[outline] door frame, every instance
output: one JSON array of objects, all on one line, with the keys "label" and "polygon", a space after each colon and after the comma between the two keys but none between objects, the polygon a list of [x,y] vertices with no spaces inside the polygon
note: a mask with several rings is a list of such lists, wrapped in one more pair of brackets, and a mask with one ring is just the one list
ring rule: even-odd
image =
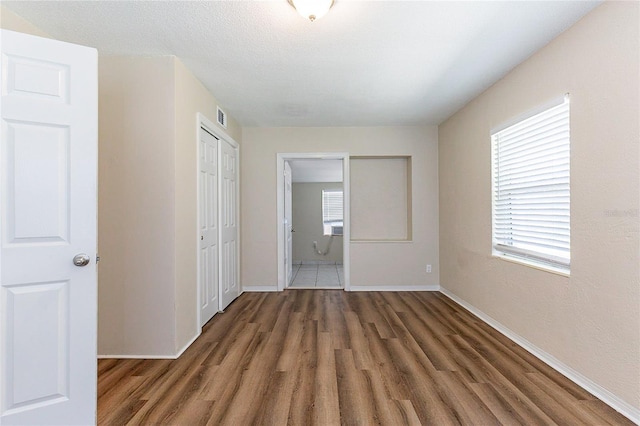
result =
[{"label": "door frame", "polygon": [[284,165],[285,161],[308,159],[342,160],[343,168],[343,212],[344,216],[343,235],[343,257],[344,279],[344,291],[350,291],[350,205],[349,156],[349,152],[322,152],[318,153],[277,153],[277,175],[276,184],[277,206],[277,266],[278,276],[277,291],[282,291],[287,287],[285,282],[286,276],[284,261],[285,240],[284,233]]},{"label": "door frame", "polygon": [[[201,221],[200,212],[200,204],[199,167],[200,149],[199,134],[201,126],[216,137],[219,142],[223,140],[229,143],[237,152],[236,160],[235,164],[237,173],[236,186],[237,196],[235,202],[236,222],[238,225],[236,250],[236,254],[238,261],[240,258],[240,213],[239,208],[240,196],[240,145],[229,135],[205,116],[204,114],[197,112],[195,144],[196,143],[195,173],[196,183],[196,213],[197,217],[195,231],[195,238],[197,278],[197,304],[196,308],[197,312],[197,328],[201,333],[202,328],[201,321],[201,302],[202,279],[200,275],[200,254],[199,256],[200,226]],[[219,267],[221,251],[218,249],[218,299],[220,304],[221,268]],[[242,289],[240,273],[240,262],[236,262],[236,275],[238,279],[239,292],[238,296],[243,293]],[[218,183],[218,194],[220,194],[221,179],[217,179]],[[221,147],[218,143],[217,152],[219,161]],[[221,239],[221,235],[218,231],[218,245],[220,245]],[[218,221],[220,221],[219,210],[218,212]],[[218,210],[222,207],[218,203]],[[217,312],[221,312],[220,305]]]},{"label": "door frame", "polygon": [[289,260],[284,269],[285,277],[285,287],[291,285],[293,274],[293,262],[292,258],[293,244],[293,234],[294,230],[291,222],[293,221],[293,208],[292,204],[293,196],[293,179],[291,166],[286,159],[284,162],[284,212],[283,220],[287,225],[283,228],[284,236],[284,249],[285,259],[289,259]]}]

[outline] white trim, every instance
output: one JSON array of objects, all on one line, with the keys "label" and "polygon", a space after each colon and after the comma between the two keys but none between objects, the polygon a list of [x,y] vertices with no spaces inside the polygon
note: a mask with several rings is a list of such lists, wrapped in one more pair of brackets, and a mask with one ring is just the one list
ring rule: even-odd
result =
[{"label": "white trim", "polygon": [[230,135],[209,119],[202,113],[197,113],[197,119],[198,125],[201,125],[220,139],[224,139],[231,144],[235,148],[239,148],[240,146]]},{"label": "white trim", "polygon": [[337,290],[344,291],[343,287],[334,285],[334,286],[315,285],[303,286],[302,285],[298,286],[298,285],[294,286],[290,285],[290,286],[286,288],[289,290]]},{"label": "white trim", "polygon": [[176,355],[165,355],[167,356],[159,355],[98,355],[97,358],[100,359],[156,359],[160,360],[161,359],[176,359],[179,357]]},{"label": "white trim", "polygon": [[274,286],[248,286],[243,288],[243,292],[276,292],[280,291],[277,285],[272,285]]},{"label": "white trim", "polygon": [[164,356],[160,355],[98,355],[97,358],[100,359],[177,359],[200,337],[201,333],[201,327],[198,327],[198,333],[188,342],[184,345],[182,349],[178,351],[177,355],[168,355]]},{"label": "white trim", "polygon": [[202,332],[202,331],[201,327],[198,327],[198,331],[196,335],[188,342],[184,345],[182,349],[179,350],[176,356],[176,359],[180,357],[200,336]]},{"label": "white trim", "polygon": [[570,277],[569,271],[564,269],[559,268],[546,264],[532,260],[511,255],[508,253],[500,252],[492,253],[492,257],[501,260],[524,266],[530,267],[542,271],[566,277]]},{"label": "white trim", "polygon": [[277,199],[277,262],[278,278],[277,291],[282,291],[286,288],[285,283],[284,250],[284,164],[286,160],[305,159],[341,159],[343,166],[343,195],[344,201],[343,212],[344,216],[343,237],[343,255],[344,291],[350,291],[350,198],[349,167],[349,153],[345,152],[336,152],[328,153],[277,153],[277,177],[276,181]]},{"label": "white trim", "polygon": [[362,285],[351,285],[350,291],[385,292],[390,292],[395,291],[399,292],[420,291],[424,291],[431,292],[440,290],[440,285],[401,285],[397,286],[393,285],[380,286]]},{"label": "white trim", "polygon": [[470,304],[457,296],[445,288],[441,288],[440,292],[447,297],[464,308],[496,330],[517,344],[555,370],[605,403],[636,424],[640,424],[640,409],[634,407],[621,399],[608,390],[594,382],[590,379],[563,363],[553,356],[541,349]]}]

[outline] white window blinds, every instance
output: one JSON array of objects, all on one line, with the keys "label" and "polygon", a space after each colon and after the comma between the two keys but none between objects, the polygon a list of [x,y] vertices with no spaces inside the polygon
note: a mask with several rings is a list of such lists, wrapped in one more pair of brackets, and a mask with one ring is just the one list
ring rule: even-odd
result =
[{"label": "white window blinds", "polygon": [[492,134],[493,154],[493,246],[498,254],[523,258],[567,271],[570,264],[570,117],[569,100],[567,96],[562,103]]},{"label": "white window blinds", "polygon": [[343,220],[343,190],[323,190],[322,195],[323,223],[341,221]]}]

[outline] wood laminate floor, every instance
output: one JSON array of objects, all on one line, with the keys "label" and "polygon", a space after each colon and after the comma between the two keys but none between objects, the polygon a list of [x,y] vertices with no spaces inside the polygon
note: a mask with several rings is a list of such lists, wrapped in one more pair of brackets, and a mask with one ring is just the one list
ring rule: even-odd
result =
[{"label": "wood laminate floor", "polygon": [[366,292],[349,293],[338,290],[288,290],[281,293],[244,293],[222,314],[217,314],[204,328],[202,334],[178,360],[100,360],[98,364],[98,424],[103,425],[144,425],[161,424],[184,425],[418,425],[632,425],[628,420],[438,292]]}]

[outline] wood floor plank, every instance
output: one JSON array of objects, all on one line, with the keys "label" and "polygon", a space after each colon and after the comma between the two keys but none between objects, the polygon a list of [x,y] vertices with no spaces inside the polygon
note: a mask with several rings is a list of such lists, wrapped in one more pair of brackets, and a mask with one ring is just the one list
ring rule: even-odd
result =
[{"label": "wood floor plank", "polygon": [[412,426],[421,425],[420,419],[418,417],[416,413],[412,403],[408,400],[392,400],[391,402],[392,410],[396,413],[395,417],[399,420],[395,423],[399,425],[403,425]]},{"label": "wood floor plank", "polygon": [[[100,411],[97,419],[98,423],[102,423],[109,417],[113,416],[119,419],[127,421],[133,414],[127,404],[130,402],[147,402],[142,400],[137,400],[131,397],[133,393],[143,385],[149,378],[138,376],[128,376],[123,378],[119,381],[117,386],[110,387],[108,392],[104,393],[100,398],[103,404],[114,407],[118,411],[117,413]],[[141,407],[141,405],[135,408],[137,412]]]},{"label": "wood floor plank", "polygon": [[397,366],[384,341],[376,337],[377,330],[373,324],[364,325],[372,337],[369,346],[375,367],[379,371],[389,399],[400,401],[405,400],[409,400],[411,394],[397,367]]},{"label": "wood floor plank", "polygon": [[550,418],[538,419],[535,421],[529,421],[516,410],[496,391],[490,383],[471,383],[470,386],[482,401],[489,409],[498,420],[501,425],[511,426],[520,425],[538,424],[542,425],[547,424],[554,424]]},{"label": "wood floor plank", "polygon": [[[498,413],[502,413],[505,420],[509,419],[505,424],[520,423],[527,425],[532,424],[554,424],[553,420],[549,417],[514,384],[506,377],[495,366],[475,352],[461,336],[457,335],[451,337],[463,354],[467,355],[475,367],[467,367],[467,370],[472,372],[478,383],[472,383],[473,385],[478,384],[492,385],[487,388],[475,386],[471,386],[486,405],[497,408]],[[508,413],[512,414],[507,417],[503,414]]]},{"label": "wood floor plank", "polygon": [[387,306],[385,309],[385,314],[389,320],[389,324],[393,327],[394,333],[399,337],[396,339],[386,339],[385,342],[389,342],[400,341],[409,351],[412,356],[417,357],[425,369],[429,371],[436,371],[437,369],[434,365],[434,359],[425,354],[416,340],[417,336],[413,336],[399,316],[404,314],[404,312],[394,312],[391,307]]},{"label": "wood floor plank", "polygon": [[356,313],[352,311],[349,311],[344,313],[345,320],[354,359],[356,367],[361,370],[373,368],[367,336],[365,335],[360,319]]},{"label": "wood floor plank", "polygon": [[453,371],[438,371],[435,376],[438,387],[445,396],[447,401],[452,407],[460,423],[464,424],[481,425],[499,425],[499,420],[474,392],[468,386],[472,383],[467,382],[459,372]]},{"label": "wood floor plank", "polygon": [[260,401],[265,397],[269,382],[276,371],[277,362],[282,352],[288,328],[294,313],[292,300],[286,300],[283,305],[264,344],[257,347],[255,351],[250,355],[250,360],[245,369],[236,392],[228,404],[221,404],[220,410],[224,410],[220,414],[219,423],[236,424],[250,424],[259,415]]},{"label": "wood floor plank", "polygon": [[388,396],[382,379],[378,370],[362,370],[362,376],[363,382],[370,391],[374,413],[374,418],[378,424],[386,425],[401,424],[402,420],[403,420],[402,413],[397,410],[398,408]]},{"label": "wood floor plank", "polygon": [[258,411],[261,415],[260,422],[271,425],[284,425],[288,423],[291,405],[291,397],[296,380],[296,371],[276,371],[271,377],[260,407]]},{"label": "wood floor plank", "polygon": [[335,351],[332,347],[332,342],[330,333],[326,332],[318,332],[317,348],[318,360],[315,381],[315,393],[316,397],[314,405],[313,418],[313,424],[320,425],[336,425],[340,423],[340,414],[336,407],[339,407],[339,398],[335,360]]},{"label": "wood floor plank", "polygon": [[241,385],[251,373],[248,370],[250,363],[254,361],[255,355],[262,353],[270,334],[266,332],[257,332],[251,343],[246,353],[246,357],[242,359],[239,368],[229,369],[220,368],[220,374],[213,378],[213,390],[211,387],[205,396],[216,403],[206,425],[216,425],[223,424],[223,420],[227,415],[230,408],[230,404],[237,398]]},{"label": "wood floor plank", "polygon": [[416,355],[397,339],[390,339],[386,342],[404,382],[411,393],[410,399],[414,406],[416,413],[423,424],[444,425],[452,425],[459,424],[458,416],[454,411],[451,403],[446,400],[445,396],[437,387],[436,381],[433,376],[435,370],[426,369],[418,360]]},{"label": "wood floor plank", "polygon": [[144,360],[134,359],[119,360],[115,359],[106,359],[99,362],[100,367],[98,374],[101,378],[97,390],[98,398],[102,397],[110,391],[112,391],[116,384],[132,375],[132,372],[136,366],[144,362]]},{"label": "wood floor plank", "polygon": [[335,349],[349,349],[350,347],[349,337],[344,314],[347,310],[345,301],[332,296],[332,292],[323,290],[327,295],[327,296],[323,305],[323,314],[320,323],[321,327],[321,331],[327,331],[330,333],[332,340],[332,347]]},{"label": "wood floor plank", "polygon": [[354,293],[349,293],[347,296],[348,303],[352,311],[357,312],[357,315],[362,324],[370,323],[375,325],[379,335],[383,338],[392,338],[396,337],[391,327],[384,316],[380,315],[379,310],[385,304],[384,299],[375,297],[381,293],[369,292],[356,292]]},{"label": "wood floor plank", "polygon": [[313,407],[316,396],[315,395],[316,390],[315,383],[318,360],[317,348],[318,342],[318,325],[317,321],[304,321],[298,360],[294,374],[295,380],[292,392],[291,405],[289,417],[289,423],[305,425],[311,424],[314,416]]},{"label": "wood floor plank", "polygon": [[336,349],[335,357],[336,359],[336,372],[338,379],[339,405],[341,423],[347,425],[370,425],[379,424],[372,398],[371,390],[367,385],[366,381],[362,376],[362,372],[356,368],[354,357],[351,349]]},{"label": "wood floor plank", "polygon": [[611,425],[624,425],[628,423],[628,420],[621,414],[613,410],[602,401],[596,399],[594,400],[584,400],[577,402],[580,406],[596,416],[601,419],[594,424]]},{"label": "wood floor plank", "polygon": [[98,425],[104,425],[331,425],[549,425],[633,425],[630,421],[440,293],[421,292],[349,293],[337,290],[288,290],[280,293],[245,293],[203,327],[201,336],[176,360],[103,359],[98,361]]},{"label": "wood floor plank", "polygon": [[300,352],[300,347],[304,325],[303,320],[303,313],[294,311],[290,317],[285,339],[284,340],[283,347],[278,360],[276,368],[277,371],[289,371],[295,369]]}]

